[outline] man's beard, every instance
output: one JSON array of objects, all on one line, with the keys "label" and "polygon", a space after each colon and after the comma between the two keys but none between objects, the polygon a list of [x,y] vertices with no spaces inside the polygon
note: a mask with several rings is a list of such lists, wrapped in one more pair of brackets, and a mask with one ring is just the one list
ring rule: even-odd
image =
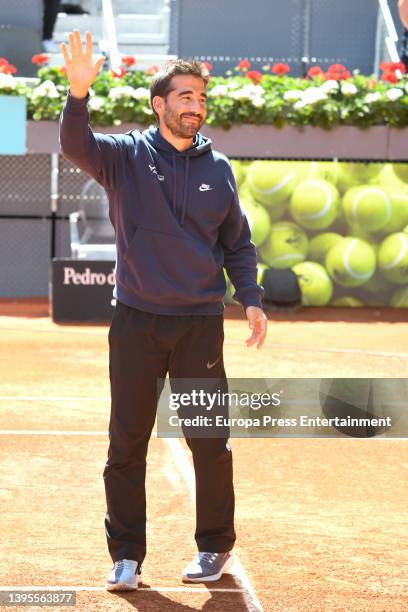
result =
[{"label": "man's beard", "polygon": [[[175,137],[189,139],[194,137],[204,122],[204,120],[201,116],[195,115],[192,113],[184,113],[180,116],[166,108],[163,118],[163,120],[166,126]],[[199,120],[191,123],[183,118],[188,116],[195,117]]]}]

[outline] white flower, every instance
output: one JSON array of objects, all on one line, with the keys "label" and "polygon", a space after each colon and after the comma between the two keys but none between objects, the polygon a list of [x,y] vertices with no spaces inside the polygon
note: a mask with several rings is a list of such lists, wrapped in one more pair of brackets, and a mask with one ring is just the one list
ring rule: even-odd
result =
[{"label": "white flower", "polygon": [[114,125],[117,126],[118,126],[122,124],[122,121],[118,119],[115,119],[113,122]]},{"label": "white flower", "polygon": [[228,89],[227,85],[222,84],[218,84],[208,91],[208,95],[216,97],[217,96],[224,96],[228,95]]},{"label": "white flower", "polygon": [[234,90],[235,89],[239,89],[240,87],[240,85],[234,80],[232,79],[225,85],[229,88],[228,89]]},{"label": "white flower", "polygon": [[143,107],[142,110],[146,115],[152,115],[154,114],[152,109],[149,107]]},{"label": "white flower", "polygon": [[252,105],[258,108],[262,108],[260,107],[264,106],[265,102],[264,98],[260,97],[255,97],[251,99],[251,101]]},{"label": "white flower", "polygon": [[357,91],[357,87],[354,84],[345,82],[341,84],[341,93],[345,96],[352,96],[356,94],[358,90]]},{"label": "white flower", "polygon": [[243,88],[237,90],[230,93],[230,97],[231,97],[237,100],[247,100],[251,97],[249,93]]},{"label": "white flower", "polygon": [[250,84],[246,84],[248,85],[244,85],[243,89],[248,92],[250,96],[255,96],[255,97],[263,95],[265,92],[264,88],[262,86],[258,85]]},{"label": "white flower", "polygon": [[404,95],[404,92],[399,88],[392,88],[388,90],[387,90],[386,94],[387,98],[391,101],[395,101],[397,100]]},{"label": "white flower", "polygon": [[15,89],[16,85],[16,82],[14,78],[11,74],[8,74],[0,73],[0,88]]},{"label": "white flower", "polygon": [[296,98],[298,98],[294,105],[294,110],[299,110],[308,105],[312,105],[318,102],[326,100],[328,95],[318,87],[310,87],[305,90],[298,92],[289,92],[292,93],[296,93],[301,94]]},{"label": "white flower", "polygon": [[252,101],[252,100],[261,98],[265,92],[264,88],[260,86],[251,84],[248,84],[230,93],[230,97],[239,100],[248,100]]},{"label": "white flower", "polygon": [[147,98],[147,100],[150,96],[150,93],[148,89],[143,87],[139,87],[135,89],[134,90],[132,96],[135,99],[140,99]]},{"label": "white flower", "polygon": [[320,87],[321,90],[326,94],[338,91],[339,86],[337,81],[333,79],[330,79],[324,82]]},{"label": "white flower", "polygon": [[364,99],[366,103],[370,104],[377,101],[381,98],[381,96],[379,92],[375,92],[371,93],[368,93],[365,97]]},{"label": "white flower", "polygon": [[94,90],[90,87],[88,91],[89,93],[90,98],[96,95]]},{"label": "white flower", "polygon": [[303,92],[299,90],[289,90],[285,92],[284,93],[283,97],[285,101],[290,102],[295,102],[303,97]]},{"label": "white flower", "polygon": [[135,91],[133,87],[129,86],[120,86],[118,87],[114,87],[110,89],[109,93],[109,97],[114,100],[119,99],[125,97],[133,97],[134,91]]},{"label": "white flower", "polygon": [[35,101],[38,98],[59,98],[60,94],[57,89],[55,85],[52,81],[48,80],[40,84],[40,85],[33,89],[32,97]]},{"label": "white flower", "polygon": [[90,98],[89,103],[89,108],[94,111],[99,111],[103,108],[104,104],[104,99],[98,96],[94,96]]}]

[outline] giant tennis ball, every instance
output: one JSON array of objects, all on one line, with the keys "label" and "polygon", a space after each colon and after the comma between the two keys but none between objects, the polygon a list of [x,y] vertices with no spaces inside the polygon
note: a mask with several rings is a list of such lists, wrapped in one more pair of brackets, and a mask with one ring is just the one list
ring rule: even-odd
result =
[{"label": "giant tennis ball", "polygon": [[363,163],[356,163],[348,163],[346,167],[348,175],[355,181],[360,184],[365,183],[373,179],[379,175],[383,167],[382,163],[373,162]]},{"label": "giant tennis ball", "polygon": [[337,233],[333,232],[323,232],[315,236],[310,240],[308,258],[311,260],[324,264],[327,253],[333,246],[343,239],[343,236]]},{"label": "giant tennis ball", "polygon": [[290,211],[295,221],[304,227],[310,229],[321,229],[329,226],[336,220],[339,204],[339,194],[335,187],[326,181],[319,179],[308,179],[299,183],[296,187],[292,195],[290,205]]},{"label": "giant tennis ball", "polygon": [[404,287],[404,288],[397,289],[392,295],[390,303],[392,307],[404,307],[408,308],[408,287]]},{"label": "giant tennis ball", "polygon": [[234,293],[234,288],[229,278],[225,269],[225,267],[223,270],[226,283],[226,290],[224,298],[224,302],[227,304],[231,304],[234,303],[233,295]]},{"label": "giant tennis ball", "polygon": [[404,284],[408,283],[408,234],[402,232],[398,232],[390,235],[384,239],[380,246],[378,257],[379,268],[387,279],[394,283],[400,284]]},{"label": "giant tennis ball", "polygon": [[257,206],[263,206],[267,212],[269,216],[269,221],[274,222],[280,220],[286,211],[288,206],[286,201],[280,203],[267,205],[269,206],[260,204],[253,196],[247,181],[245,181],[241,186],[239,192],[239,198],[243,208],[245,209],[250,206],[254,204]]},{"label": "giant tennis ball", "polygon": [[351,224],[364,231],[373,232],[380,230],[391,220],[392,214],[392,205],[390,199],[385,191],[379,187],[375,186],[357,186],[350,189],[346,192],[343,198],[343,209],[348,223]]},{"label": "giant tennis ball", "polygon": [[368,242],[370,242],[373,238],[373,234],[371,234],[360,227],[360,226],[353,223],[349,223],[346,232],[347,237],[352,237],[359,238]]},{"label": "giant tennis ball", "polygon": [[309,162],[296,162],[299,164],[297,172],[299,180],[305,180],[315,178],[324,180],[334,185],[337,183],[340,173],[340,166],[338,162],[334,161],[325,161],[321,162],[317,161],[311,161]]},{"label": "giant tennis ball", "polygon": [[396,163],[392,165],[394,173],[402,182],[408,183],[408,164],[406,163]]},{"label": "giant tennis ball", "polygon": [[322,306],[327,304],[331,298],[333,290],[332,282],[323,266],[318,263],[309,261],[305,261],[295,265],[292,269],[297,275],[302,298],[302,304],[310,306]]},{"label": "giant tennis ball", "polygon": [[372,184],[376,184],[385,189],[388,188],[398,188],[404,186],[404,182],[395,174],[393,164],[387,163],[383,165],[383,166],[379,174],[373,178],[370,182]]},{"label": "giant tennis ball", "polygon": [[262,284],[262,279],[264,271],[268,269],[268,267],[267,265],[262,263],[258,263],[257,266],[257,282],[258,284]]},{"label": "giant tennis ball", "polygon": [[349,168],[350,164],[343,162],[338,162],[338,176],[336,184],[337,189],[339,190],[340,194],[344,194],[347,190],[354,186],[358,185],[358,182],[355,177],[351,173]]},{"label": "giant tennis ball", "polygon": [[244,182],[246,174],[246,171],[239,160],[230,160],[231,166],[232,166],[233,172],[238,189],[239,189],[243,182]]},{"label": "giant tennis ball", "polygon": [[305,259],[308,249],[308,239],[306,233],[298,226],[295,223],[282,221],[271,225],[270,231],[268,236],[264,242],[259,248],[259,253],[261,257],[270,267],[283,269],[284,268],[289,268]]},{"label": "giant tennis ball", "polygon": [[251,231],[252,240],[256,246],[259,246],[265,239],[269,233],[271,224],[268,213],[261,205],[254,202],[243,201],[242,206],[245,211]]},{"label": "giant tennis ball", "polygon": [[367,242],[357,238],[346,237],[328,251],[326,258],[326,268],[331,278],[340,285],[348,287],[352,287],[362,285],[372,277],[375,271],[376,265],[376,257],[375,252],[371,245]]},{"label": "giant tennis ball", "polygon": [[350,296],[346,295],[337,298],[331,301],[329,305],[331,306],[346,307],[363,307],[364,305],[362,301],[357,298],[353,296]]},{"label": "giant tennis ball", "polygon": [[376,269],[374,274],[364,285],[364,291],[374,295],[378,295],[389,291],[390,286],[390,282],[383,276],[379,269]]},{"label": "giant tennis ball", "polygon": [[391,204],[391,218],[381,229],[381,231],[388,234],[402,231],[408,222],[408,189],[402,187],[397,186],[393,187],[383,188],[390,200]]},{"label": "giant tennis ball", "polygon": [[288,199],[292,193],[297,181],[297,174],[291,166],[291,162],[271,161],[266,161],[260,160],[253,162],[248,171],[247,178],[249,188],[254,198],[261,203],[269,206],[273,206],[281,203]]}]

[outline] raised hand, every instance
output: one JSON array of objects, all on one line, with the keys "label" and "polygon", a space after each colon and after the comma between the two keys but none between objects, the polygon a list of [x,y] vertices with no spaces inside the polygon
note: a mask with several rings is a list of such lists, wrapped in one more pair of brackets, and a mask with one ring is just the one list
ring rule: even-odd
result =
[{"label": "raised hand", "polygon": [[70,92],[74,97],[83,98],[87,95],[89,88],[95,80],[105,60],[105,57],[99,57],[95,63],[93,63],[92,40],[92,36],[90,32],[85,33],[86,42],[84,51],[80,34],[78,30],[75,30],[68,35],[70,51],[69,55],[66,43],[61,43],[60,48],[64,58],[65,62],[66,75],[70,83]]}]

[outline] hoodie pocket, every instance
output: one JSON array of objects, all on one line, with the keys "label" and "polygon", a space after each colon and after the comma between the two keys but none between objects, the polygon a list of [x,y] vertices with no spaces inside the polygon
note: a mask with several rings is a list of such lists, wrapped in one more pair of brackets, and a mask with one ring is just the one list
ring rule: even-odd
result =
[{"label": "hoodie pocket", "polygon": [[216,262],[209,247],[196,239],[186,236],[179,236],[138,227],[128,248],[124,253],[121,278],[117,279],[127,288],[140,294],[143,299],[158,303],[165,301],[176,303],[198,303],[211,300],[219,291],[214,292],[215,281],[218,270]]}]

